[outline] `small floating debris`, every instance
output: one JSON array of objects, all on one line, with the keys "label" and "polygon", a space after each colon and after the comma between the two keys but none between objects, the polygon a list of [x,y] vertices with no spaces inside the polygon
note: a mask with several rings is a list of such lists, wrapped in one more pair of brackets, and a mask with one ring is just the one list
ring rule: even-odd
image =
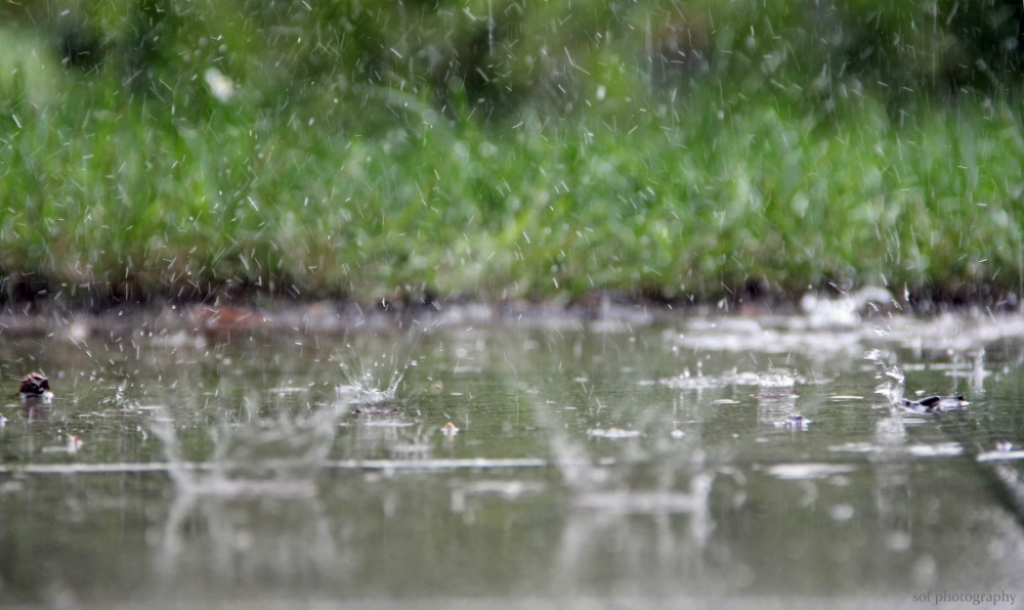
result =
[{"label": "small floating debris", "polygon": [[591,429],[587,431],[587,435],[593,437],[615,439],[636,438],[642,436],[642,433],[638,431],[613,428],[607,429]]},{"label": "small floating debris", "polygon": [[817,479],[826,478],[833,475],[848,474],[855,471],[855,466],[847,464],[805,463],[801,464],[796,463],[780,464],[764,469],[769,475],[786,480]]},{"label": "small floating debris", "polygon": [[954,410],[959,409],[969,404],[962,396],[931,396],[915,401],[907,399],[899,399],[896,404],[899,408],[915,413],[936,413],[949,410]]},{"label": "small floating debris", "polygon": [[54,395],[50,388],[48,379],[44,374],[37,372],[31,372],[23,378],[19,392],[23,401],[36,401],[44,403],[49,403],[52,399]]},{"label": "small floating debris", "polygon": [[793,414],[783,420],[774,423],[775,427],[781,428],[785,428],[793,430],[807,430],[810,425],[814,422],[800,414]]},{"label": "small floating debris", "polygon": [[461,431],[454,423],[450,421],[440,428],[440,432],[444,435],[449,438],[453,437]]}]

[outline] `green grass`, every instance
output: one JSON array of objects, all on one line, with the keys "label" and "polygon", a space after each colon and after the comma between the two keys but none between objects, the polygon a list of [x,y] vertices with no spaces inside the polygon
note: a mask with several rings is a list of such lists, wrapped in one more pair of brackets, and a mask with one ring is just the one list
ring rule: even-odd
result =
[{"label": "green grass", "polygon": [[19,285],[44,286],[71,299],[98,291],[193,298],[229,289],[310,297],[344,295],[363,300],[428,291],[443,297],[544,298],[608,289],[674,299],[714,299],[754,286],[777,293],[800,293],[809,286],[889,285],[893,290],[946,295],[1024,292],[1023,207],[1024,112],[1014,95],[970,91],[953,102],[921,95],[906,114],[854,81],[834,81],[826,103],[784,77],[764,77],[762,85],[654,87],[609,49],[587,56],[574,108],[551,111],[543,104],[518,104],[504,116],[483,124],[457,82],[443,113],[429,89],[403,92],[380,84],[352,83],[341,95],[334,86],[315,84],[276,98],[243,83],[228,104],[214,100],[201,77],[157,82],[150,93],[133,91],[113,68],[84,75],[63,71],[37,36],[0,31],[0,46],[14,50],[0,61],[0,299],[15,296]]}]

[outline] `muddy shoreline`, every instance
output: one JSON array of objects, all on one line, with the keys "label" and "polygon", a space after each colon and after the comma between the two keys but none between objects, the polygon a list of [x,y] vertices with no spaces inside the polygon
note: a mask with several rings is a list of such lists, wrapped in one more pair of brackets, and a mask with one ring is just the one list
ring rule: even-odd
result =
[{"label": "muddy shoreline", "polygon": [[216,338],[259,333],[333,334],[404,329],[418,324],[423,327],[520,323],[562,326],[581,326],[586,324],[639,325],[676,320],[689,316],[736,315],[760,318],[806,316],[825,329],[859,324],[862,320],[903,315],[926,317],[948,313],[971,317],[996,314],[1015,315],[1023,312],[1015,295],[969,300],[919,300],[907,295],[898,296],[882,288],[871,287],[848,293],[832,290],[797,295],[739,296],[711,301],[673,301],[652,299],[609,291],[596,291],[577,299],[479,301],[467,299],[439,300],[426,296],[362,303],[345,299],[306,300],[283,297],[236,298],[219,297],[196,302],[177,302],[159,299],[84,303],[42,297],[29,301],[9,301],[0,308],[0,337],[57,335],[76,342],[97,334],[121,334],[126,328],[162,333],[203,333]]}]

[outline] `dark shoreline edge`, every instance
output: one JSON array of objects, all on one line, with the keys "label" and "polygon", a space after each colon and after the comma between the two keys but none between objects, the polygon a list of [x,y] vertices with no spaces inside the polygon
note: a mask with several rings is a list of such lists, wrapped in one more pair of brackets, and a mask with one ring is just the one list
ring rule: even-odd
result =
[{"label": "dark shoreline edge", "polygon": [[905,292],[899,295],[877,286],[846,292],[833,285],[821,290],[811,289],[801,295],[739,292],[713,299],[670,299],[599,289],[573,299],[567,295],[534,299],[491,300],[468,297],[438,298],[429,293],[410,294],[395,293],[390,297],[359,301],[339,296],[321,298],[227,292],[194,299],[174,299],[163,296],[126,297],[109,294],[91,299],[81,293],[71,299],[45,292],[0,300],[0,337],[58,335],[74,341],[101,333],[123,334],[129,328],[164,333],[203,333],[216,339],[261,333],[306,334],[342,334],[350,332],[401,330],[417,324],[422,327],[519,323],[580,327],[589,322],[606,322],[623,325],[668,322],[691,316],[728,315],[767,317],[813,314],[810,303],[841,303],[861,318],[903,315],[928,317],[951,312],[968,316],[1024,314],[1024,309],[1015,294],[980,291],[972,298],[956,295]]},{"label": "dark shoreline edge", "polygon": [[498,307],[512,302],[529,303],[537,307],[589,311],[609,302],[622,306],[689,310],[711,306],[731,310],[752,308],[756,310],[797,308],[804,295],[809,293],[835,299],[865,291],[888,290],[896,308],[923,314],[976,307],[1005,311],[1018,309],[1024,296],[1024,279],[988,283],[956,281],[935,281],[916,286],[877,286],[847,278],[822,278],[809,282],[787,281],[784,285],[764,277],[751,277],[738,284],[722,282],[717,290],[688,293],[673,292],[663,285],[641,283],[635,286],[605,286],[581,293],[565,291],[531,292],[507,298],[499,297],[492,291],[444,294],[429,285],[380,286],[352,293],[342,288],[336,290],[312,289],[283,278],[262,287],[239,281],[213,281],[173,285],[146,285],[130,278],[119,281],[60,281],[45,274],[5,273],[0,269],[0,315],[16,311],[40,313],[51,311],[102,313],[129,309],[195,305],[232,306],[275,309],[283,306],[325,302],[347,305],[356,304],[365,310],[399,311],[434,308],[439,304],[489,303]]}]

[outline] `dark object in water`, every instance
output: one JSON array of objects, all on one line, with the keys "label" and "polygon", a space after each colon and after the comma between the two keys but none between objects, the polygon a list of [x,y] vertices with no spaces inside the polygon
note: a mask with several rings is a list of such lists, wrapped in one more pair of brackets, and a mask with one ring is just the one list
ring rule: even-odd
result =
[{"label": "dark object in water", "polygon": [[23,378],[20,388],[20,394],[23,399],[40,399],[48,402],[53,396],[47,377],[41,373],[35,372],[31,372]]},{"label": "dark object in water", "polygon": [[934,413],[961,408],[969,403],[964,400],[964,396],[931,396],[915,401],[904,399],[898,401],[897,406],[915,413]]}]

